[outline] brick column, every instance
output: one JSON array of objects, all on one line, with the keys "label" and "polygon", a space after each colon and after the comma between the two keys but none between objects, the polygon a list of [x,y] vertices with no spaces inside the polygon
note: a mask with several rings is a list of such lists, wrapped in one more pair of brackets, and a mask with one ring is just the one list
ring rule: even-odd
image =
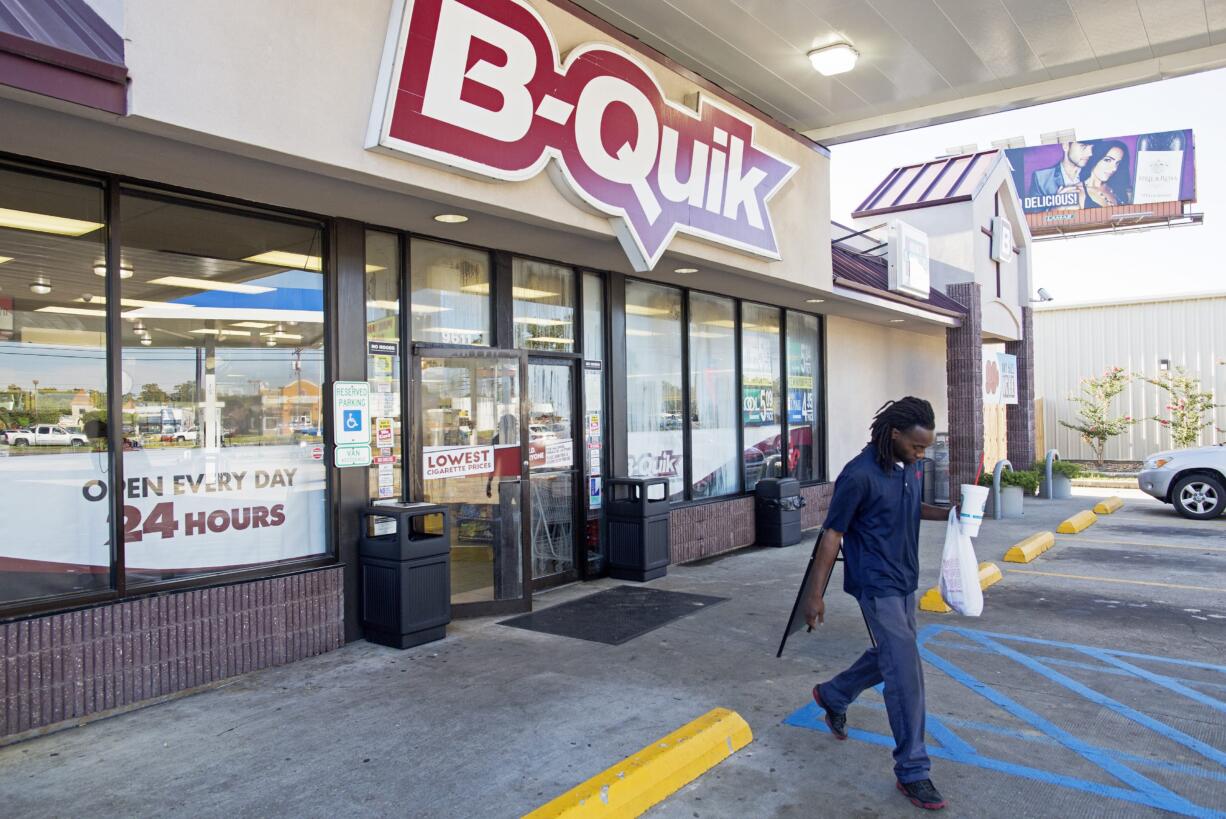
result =
[{"label": "brick column", "polygon": [[956,503],[960,497],[959,486],[964,483],[973,483],[984,451],[984,431],[982,365],[982,304],[980,283],[949,284],[947,294],[967,308],[960,327],[947,329],[947,381],[949,442],[950,446],[950,497]]},{"label": "brick column", "polygon": [[1007,456],[1015,469],[1028,469],[1036,458],[1035,443],[1035,424],[1034,345],[1032,308],[1022,307],[1022,340],[1006,343],[1006,352],[1017,357],[1018,404],[1006,407],[1007,449]]}]

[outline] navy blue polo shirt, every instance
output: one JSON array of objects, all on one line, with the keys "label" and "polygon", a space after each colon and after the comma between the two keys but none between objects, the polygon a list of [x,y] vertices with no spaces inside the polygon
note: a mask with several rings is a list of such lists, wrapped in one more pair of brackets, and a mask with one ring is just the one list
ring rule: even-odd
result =
[{"label": "navy blue polo shirt", "polygon": [[874,449],[869,445],[844,468],[837,480],[825,527],[843,533],[844,590],[858,599],[906,595],[916,591],[918,583],[918,541],[924,470],[919,463],[904,466],[895,462],[885,471],[877,461]]}]

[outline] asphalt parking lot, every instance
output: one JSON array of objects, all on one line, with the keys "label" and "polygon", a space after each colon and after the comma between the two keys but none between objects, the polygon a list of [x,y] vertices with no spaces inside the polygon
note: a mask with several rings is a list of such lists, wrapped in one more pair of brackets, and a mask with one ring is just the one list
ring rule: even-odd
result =
[{"label": "asphalt parking lot", "polygon": [[[651,587],[722,599],[618,646],[504,626],[495,619],[454,623],[445,641],[402,653],[359,642],[322,657],[240,678],[211,691],[0,749],[0,803],[9,815],[376,816],[519,816],[718,705],[738,711],[754,729],[754,742],[654,808],[652,817],[897,816],[916,811],[894,791],[889,752],[892,744],[879,692],[869,691],[849,711],[850,742],[839,743],[826,733],[808,690],[856,658],[867,640],[854,600],[832,592],[825,627],[793,636],[781,660],[773,655],[813,541],[780,550],[749,549],[699,565],[674,567]],[[1056,816],[1219,815],[1226,811],[1226,521],[1188,522],[1154,501],[1129,496],[1126,507],[1022,566],[1000,560],[1011,544],[1093,504],[1094,497],[1028,502],[1025,520],[987,522],[977,544],[980,559],[999,564],[1004,580],[988,589],[983,617],[920,613],[934,779],[950,802],[949,816]],[[924,523],[921,582],[934,584],[944,526]],[[539,596],[541,609],[623,585],[604,580]]]}]

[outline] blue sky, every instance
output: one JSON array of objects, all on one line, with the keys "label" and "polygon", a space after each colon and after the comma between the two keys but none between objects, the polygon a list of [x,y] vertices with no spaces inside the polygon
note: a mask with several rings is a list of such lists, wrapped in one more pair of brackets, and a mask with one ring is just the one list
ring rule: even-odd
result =
[{"label": "blue sky", "polygon": [[1175,293],[1226,290],[1220,261],[1221,233],[1216,221],[1226,182],[1226,111],[1220,102],[1226,94],[1226,73],[1223,69],[1070,100],[1037,106],[832,147],[832,218],[841,222],[893,166],[934,158],[951,146],[974,143],[986,148],[993,141],[1024,135],[1029,145],[1038,144],[1040,133],[1072,128],[1084,139],[1188,128],[1193,129],[1197,152],[1197,202],[1192,209],[1206,213],[1204,226],[1146,231],[1132,235],[1099,236],[1035,243],[1034,286],[1046,288],[1061,303],[1103,300],[1107,298],[1138,298]]}]

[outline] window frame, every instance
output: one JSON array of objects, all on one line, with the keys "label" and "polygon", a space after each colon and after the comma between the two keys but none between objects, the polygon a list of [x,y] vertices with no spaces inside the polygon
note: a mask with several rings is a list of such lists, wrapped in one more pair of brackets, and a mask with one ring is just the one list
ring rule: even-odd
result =
[{"label": "window frame", "polygon": [[[778,310],[780,314],[780,358],[781,410],[778,418],[782,443],[788,445],[786,399],[788,387],[787,356],[787,314],[791,312],[816,318],[819,355],[817,380],[818,402],[815,408],[820,445],[817,458],[816,478],[799,483],[803,488],[829,483],[827,471],[826,415],[827,411],[826,384],[827,363],[826,320],[824,314],[761,300],[738,297],[702,288],[626,275],[619,277],[626,283],[637,281],[674,288],[682,293],[682,374],[683,394],[687,409],[683,419],[683,446],[686,462],[683,469],[686,476],[683,497],[672,501],[670,506],[677,508],[723,502],[755,495],[753,491],[745,489],[743,456],[744,450],[744,426],[741,420],[743,393],[743,336],[744,304],[752,304]],[[738,463],[738,492],[711,497],[693,497],[691,474],[691,424],[688,408],[690,371],[688,333],[691,292],[732,300],[735,305],[735,355],[737,407],[737,445],[740,456]],[[623,342],[616,354],[620,359],[620,374],[624,377],[625,353]],[[785,454],[783,461],[783,477],[792,477]],[[625,440],[619,443],[620,457],[624,460]],[[625,309],[624,287],[618,303]],[[607,301],[605,307],[608,314],[610,305]]]},{"label": "window frame", "polygon": [[[117,488],[124,485],[122,423],[107,424],[108,499],[111,503],[107,535],[111,544],[109,589],[0,601],[0,624],[42,615],[72,611],[110,603],[127,602],[181,590],[213,588],[260,579],[298,574],[338,564],[339,541],[336,467],[329,465],[325,471],[326,550],[321,554],[240,568],[196,574],[188,577],[143,584],[128,592],[123,531],[123,492]],[[315,228],[320,231],[324,322],[324,381],[330,384],[337,369],[338,348],[334,326],[335,301],[329,281],[336,276],[332,219],[318,214],[199,191],[122,174],[107,173],[0,152],[0,167],[20,173],[68,182],[97,186],[103,194],[103,252],[109,269],[119,270],[122,243],[120,199],[126,195]],[[107,275],[105,285],[106,378],[108,419],[122,418],[122,330],[121,277]],[[325,400],[321,414],[326,428],[331,428],[331,403]]]}]

